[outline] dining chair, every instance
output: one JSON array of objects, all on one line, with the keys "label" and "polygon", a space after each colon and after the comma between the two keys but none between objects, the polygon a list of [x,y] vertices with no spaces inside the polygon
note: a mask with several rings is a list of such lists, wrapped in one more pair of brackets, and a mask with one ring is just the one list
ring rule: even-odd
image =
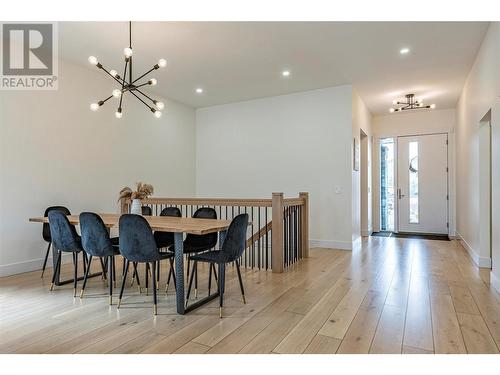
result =
[{"label": "dining chair", "polygon": [[78,253],[82,251],[81,238],[77,233],[75,228],[69,221],[65,212],[58,210],[53,210],[48,213],[49,224],[52,243],[58,253],[57,257],[56,266],[53,271],[53,275],[50,290],[52,291],[55,283],[56,277],[61,267],[61,258],[63,252],[72,252],[74,268],[74,278],[73,282],[74,292],[74,297],[76,297],[76,292],[78,277]]},{"label": "dining chair", "polygon": [[156,262],[174,257],[174,254],[170,252],[159,252],[150,226],[146,219],[140,215],[124,214],[119,218],[120,251],[125,260],[125,266],[122,278],[122,283],[117,307],[120,308],[122,298],[130,262],[151,264],[153,289],[153,310],[155,316],[157,314]]},{"label": "dining chair", "polygon": [[[158,249],[165,249],[167,252],[174,244],[174,234],[170,232],[154,231],[154,238]],[[160,216],[177,217],[182,217],[181,210],[177,207],[166,207],[160,212]],[[170,269],[168,274],[165,292],[166,294],[168,291],[169,285],[172,275],[173,266],[174,258],[169,258],[170,264]],[[160,276],[160,262],[158,262],[157,277],[157,284],[159,284]],[[174,288],[175,286],[175,277],[174,280]]]},{"label": "dining chair", "polygon": [[141,209],[142,215],[148,216],[152,216],[152,208],[149,206],[142,206]]},{"label": "dining chair", "polygon": [[[52,243],[52,241],[50,231],[50,227],[48,223],[44,223],[42,227],[42,236],[43,238],[48,244],[46,252],[43,263],[42,270],[41,278],[43,278],[50,250]],[[44,217],[48,217],[48,213],[53,210],[57,210],[61,211],[65,213],[65,215],[69,215],[71,214],[68,208],[67,208],[63,206],[51,206],[46,209],[44,213]]]},{"label": "dining chair", "polygon": [[[210,250],[216,246],[218,237],[218,233],[215,232],[203,235],[187,234],[186,238],[184,241],[184,253],[189,255],[190,254],[198,253]],[[217,214],[215,209],[210,207],[201,207],[196,210],[192,217],[194,218],[217,219]],[[192,272],[194,274],[195,284],[195,298],[197,298],[198,281],[197,268],[195,265]],[[217,279],[217,275],[215,271],[215,266],[210,265],[210,269],[209,278],[211,279],[212,268],[213,268],[216,281]],[[189,280],[190,270],[190,259],[188,256],[187,269],[187,277]]]},{"label": "dining chair", "polygon": [[[174,234],[170,232],[156,231],[154,233],[154,238],[158,249],[165,249],[166,252],[174,243]],[[176,207],[166,207],[160,212],[160,216],[178,217],[182,217],[180,209]],[[170,267],[167,279],[165,293],[169,292],[168,291],[170,280],[172,276],[173,264],[174,258],[169,258],[170,263]],[[156,275],[157,279],[157,289],[159,289],[160,276],[161,272],[160,266],[161,262],[158,262],[157,265]],[[147,279],[149,276],[149,267],[146,267],[146,294],[148,286],[147,283]],[[137,266],[135,263],[134,266],[133,276],[137,276]],[[149,209],[151,208],[147,206],[143,206],[143,211],[145,208]],[[131,285],[133,285],[134,277]],[[175,283],[175,277],[174,279],[174,285]],[[140,284],[139,289],[140,291]]]},{"label": "dining chair", "polygon": [[80,214],[80,220],[79,218],[81,233],[82,247],[88,257],[87,260],[87,269],[84,277],[82,289],[80,294],[80,298],[83,298],[84,292],[87,282],[90,268],[93,257],[97,257],[101,260],[106,259],[105,263],[108,267],[109,291],[109,304],[112,305],[113,286],[113,282],[116,278],[115,255],[120,255],[119,249],[112,243],[109,232],[100,216],[91,212],[84,212]]},{"label": "dining chair", "polygon": [[[234,262],[236,267],[243,303],[246,303],[245,296],[238,259],[240,258],[246,246],[246,237],[248,222],[248,214],[244,213],[236,216],[232,221],[229,227],[224,241],[218,251],[211,251],[189,256],[193,260],[195,269],[197,262],[206,262],[211,264],[217,264],[219,269],[218,286],[220,310],[220,316],[222,319],[223,300],[225,288],[225,264]],[[189,299],[190,293],[192,287],[194,272],[190,278],[186,300],[186,304]]]}]

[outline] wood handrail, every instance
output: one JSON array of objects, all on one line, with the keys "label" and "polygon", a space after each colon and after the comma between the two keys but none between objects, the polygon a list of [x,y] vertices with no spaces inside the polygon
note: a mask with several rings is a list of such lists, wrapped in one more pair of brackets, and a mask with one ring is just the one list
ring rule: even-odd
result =
[{"label": "wood handrail", "polygon": [[[222,198],[149,198],[141,200],[144,205],[151,204],[162,204],[185,205],[198,205],[221,206],[230,206],[253,207],[272,207],[272,199],[230,199]],[[126,203],[130,203],[129,199]]]},{"label": "wood handrail", "polygon": [[248,239],[247,240],[246,246],[247,248],[257,241],[261,238],[265,236],[272,228],[272,221],[269,221],[266,225],[262,227],[259,231],[255,233]]},{"label": "wood handrail", "polygon": [[284,198],[283,201],[283,205],[286,206],[300,206],[305,204],[305,200],[301,198]]}]

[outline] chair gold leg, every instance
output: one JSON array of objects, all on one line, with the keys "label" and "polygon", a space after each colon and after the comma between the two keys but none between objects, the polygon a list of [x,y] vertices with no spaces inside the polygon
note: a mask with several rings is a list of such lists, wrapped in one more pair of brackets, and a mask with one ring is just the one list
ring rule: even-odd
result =
[{"label": "chair gold leg", "polygon": [[142,289],[140,285],[138,285],[138,290],[140,294],[142,293]]},{"label": "chair gold leg", "polygon": [[112,302],[112,296],[109,296],[109,305],[110,305],[114,304]]},{"label": "chair gold leg", "polygon": [[51,292],[53,290],[54,284],[55,283],[51,283],[50,290]]},{"label": "chair gold leg", "polygon": [[83,298],[84,293],[84,289],[82,289],[80,294],[80,298]]},{"label": "chair gold leg", "polygon": [[117,309],[119,309],[121,304],[121,298],[119,298],[117,306]]},{"label": "chair gold leg", "polygon": [[169,293],[168,292],[169,287],[169,283],[166,284],[165,294]]},{"label": "chair gold leg", "polygon": [[154,310],[153,308],[154,312],[155,317],[157,314],[157,306],[158,305],[154,304]]},{"label": "chair gold leg", "polygon": [[148,287],[145,288],[146,296],[148,296]]},{"label": "chair gold leg", "polygon": [[195,287],[194,295],[195,299],[197,299],[198,293],[197,287],[196,289]]},{"label": "chair gold leg", "polygon": [[219,312],[220,314],[219,313],[221,319],[222,317],[222,313],[223,309],[221,306],[219,310],[220,310]]}]

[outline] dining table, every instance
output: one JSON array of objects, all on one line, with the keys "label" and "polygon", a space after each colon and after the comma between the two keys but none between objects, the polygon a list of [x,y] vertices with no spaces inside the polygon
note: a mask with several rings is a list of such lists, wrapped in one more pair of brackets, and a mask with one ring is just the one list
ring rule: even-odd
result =
[{"label": "dining table", "polygon": [[[186,306],[185,298],[184,261],[184,234],[189,234],[202,235],[217,232],[219,236],[219,249],[225,239],[226,233],[231,221],[227,220],[195,218],[160,216],[143,216],[147,221],[153,231],[157,231],[170,232],[174,234],[175,267],[176,287],[176,303],[177,313],[183,315],[211,301],[219,296],[218,290],[214,293],[206,297]],[[121,214],[103,213],[98,213],[107,228],[118,228],[119,221]],[[75,226],[79,225],[79,215],[68,215],[67,217],[70,223]],[[48,217],[31,217],[28,221],[40,223],[48,223]],[[53,263],[57,258],[57,249],[52,245],[53,259]],[[60,283],[59,276],[57,276],[56,285]]]}]

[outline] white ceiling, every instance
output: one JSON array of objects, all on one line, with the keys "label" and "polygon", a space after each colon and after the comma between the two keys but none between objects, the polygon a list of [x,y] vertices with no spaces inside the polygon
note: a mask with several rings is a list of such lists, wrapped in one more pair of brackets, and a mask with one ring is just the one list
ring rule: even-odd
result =
[{"label": "white ceiling", "polygon": [[[373,114],[385,114],[395,98],[411,92],[424,99],[427,104],[435,103],[438,108],[454,108],[488,26],[485,22],[133,22],[134,75],[142,73],[163,57],[169,62],[167,68],[154,72],[153,76],[159,80],[154,92],[194,107],[201,107],[345,84],[353,84]],[[95,55],[104,66],[119,71],[123,69],[123,48],[128,45],[128,22],[60,22],[59,27],[59,53],[62,58],[91,67],[87,61],[88,56]],[[398,52],[403,46],[412,49],[408,55],[403,56]],[[285,69],[291,70],[290,78],[283,78],[280,72]],[[200,96],[193,91],[201,86],[206,91]]]}]

